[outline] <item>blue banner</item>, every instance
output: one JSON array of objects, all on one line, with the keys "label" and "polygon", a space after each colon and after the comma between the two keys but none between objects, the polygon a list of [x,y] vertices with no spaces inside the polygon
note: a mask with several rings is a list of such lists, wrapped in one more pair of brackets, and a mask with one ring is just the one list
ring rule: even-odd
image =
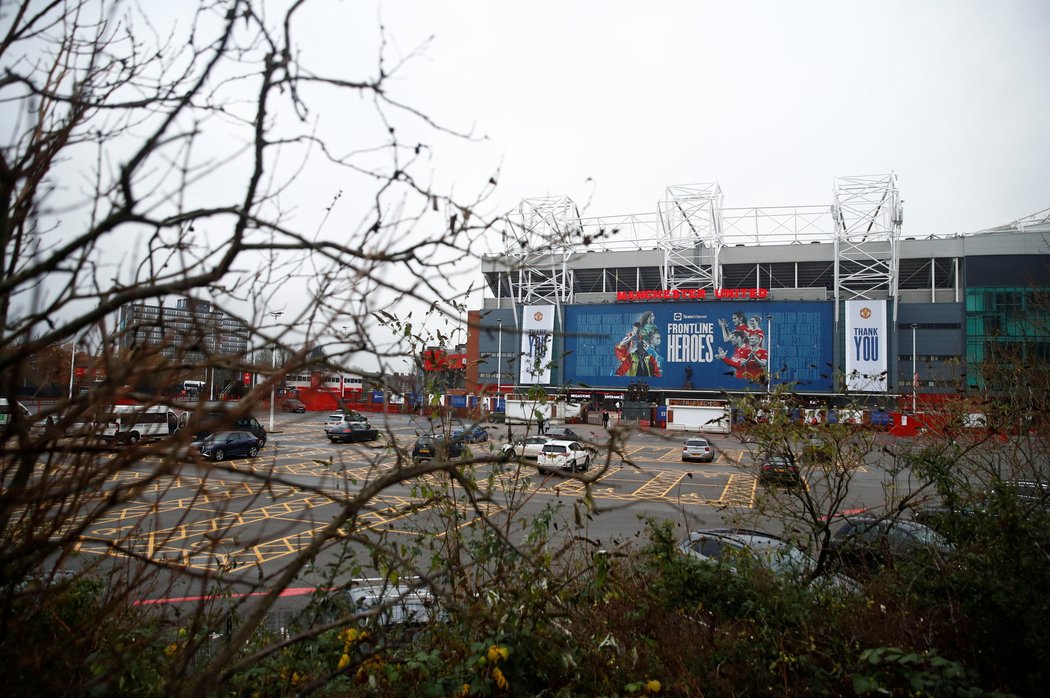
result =
[{"label": "blue banner", "polygon": [[805,392],[830,392],[833,388],[833,304],[829,302],[755,302],[739,303],[706,301],[644,305],[639,303],[566,306],[563,374],[567,385],[625,387],[642,381],[653,389],[741,390],[764,387],[770,368],[774,384],[788,383]]}]

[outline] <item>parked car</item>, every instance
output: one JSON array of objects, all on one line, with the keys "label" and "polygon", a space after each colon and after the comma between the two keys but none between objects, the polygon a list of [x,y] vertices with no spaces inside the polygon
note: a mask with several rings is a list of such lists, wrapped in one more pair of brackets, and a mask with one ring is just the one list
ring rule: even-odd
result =
[{"label": "parked car", "polygon": [[476,443],[487,442],[489,439],[489,433],[481,426],[474,426],[470,428],[458,428],[452,434],[452,439],[468,443]]},{"label": "parked car", "polygon": [[378,430],[365,424],[355,423],[349,423],[331,427],[327,432],[327,436],[332,443],[346,443],[368,441],[374,440],[378,438]]},{"label": "parked car", "polygon": [[283,401],[281,405],[281,412],[302,413],[306,413],[306,405],[298,399],[290,398]]},{"label": "parked car", "polygon": [[798,485],[802,483],[802,479],[798,466],[786,457],[773,455],[764,455],[759,462],[759,471],[758,478],[761,483],[779,483],[789,485]]},{"label": "parked car", "polygon": [[832,573],[810,580],[818,564],[811,556],[788,541],[772,534],[746,529],[710,529],[692,532],[679,546],[681,552],[704,562],[724,566],[737,573],[745,564],[767,569],[779,576],[798,582],[819,585],[819,590],[855,593],[859,588],[856,581],[844,575]]},{"label": "parked car", "polygon": [[553,439],[540,435],[535,435],[512,443],[504,444],[501,448],[501,453],[505,459],[510,459],[520,457],[527,460],[537,460],[545,444]]},{"label": "parked car", "polygon": [[469,453],[466,445],[462,442],[446,440],[443,434],[427,434],[417,438],[412,451],[412,458],[415,463],[419,463],[425,460],[440,459],[455,459],[460,458]]},{"label": "parked car", "polygon": [[829,543],[829,551],[835,560],[848,567],[873,567],[889,563],[904,556],[925,553],[939,557],[949,554],[954,548],[944,537],[931,528],[919,522],[899,519],[884,518],[867,514],[847,517],[833,533]]},{"label": "parked car", "polygon": [[712,462],[714,458],[714,453],[710,444],[707,439],[699,437],[693,437],[686,440],[683,446],[681,457],[682,462],[697,460],[704,462]]},{"label": "parked car", "polygon": [[565,426],[549,426],[544,433],[548,438],[552,439],[576,441],[580,441],[581,437],[569,427]]},{"label": "parked car", "polygon": [[257,456],[261,447],[260,439],[250,432],[242,431],[223,431],[213,433],[204,439],[193,444],[200,456],[215,461],[222,461],[232,457],[245,456],[252,458]]},{"label": "parked car", "polygon": [[248,431],[259,439],[259,448],[264,447],[268,436],[264,427],[256,418],[249,414],[234,419],[229,413],[237,408],[238,402],[226,402],[216,401],[201,404],[193,411],[186,413],[184,424],[181,420],[179,429],[186,428],[192,433],[194,441],[201,441],[217,430],[224,431]]},{"label": "parked car", "polygon": [[544,473],[553,470],[566,470],[572,472],[589,469],[591,460],[591,452],[577,441],[559,440],[552,440],[543,445],[537,459],[537,466],[540,472]]},{"label": "parked car", "polygon": [[323,427],[327,435],[332,427],[354,423],[368,425],[368,421],[366,417],[359,412],[352,410],[346,410],[340,412],[332,413],[327,416],[323,423]]},{"label": "parked car", "polygon": [[804,463],[809,464],[820,465],[829,463],[833,461],[835,454],[835,449],[834,444],[816,435],[811,435],[803,444],[800,453],[800,460]]}]

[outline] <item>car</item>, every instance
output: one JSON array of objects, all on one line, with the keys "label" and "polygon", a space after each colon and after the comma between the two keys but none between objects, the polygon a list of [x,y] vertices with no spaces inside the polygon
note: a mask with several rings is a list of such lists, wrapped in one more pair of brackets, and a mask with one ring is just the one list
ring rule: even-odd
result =
[{"label": "car", "polygon": [[325,419],[323,423],[323,428],[327,434],[332,427],[355,423],[362,424],[368,426],[368,421],[366,417],[359,412],[352,410],[343,411],[329,414]]},{"label": "car", "polygon": [[543,446],[553,439],[540,435],[534,435],[512,443],[504,444],[501,448],[501,455],[506,459],[521,457],[526,460],[537,460]]},{"label": "car", "polygon": [[818,565],[812,557],[789,541],[769,533],[754,530],[722,528],[691,532],[678,548],[684,554],[710,564],[722,565],[735,572],[748,565],[769,570],[780,577],[802,583],[818,585],[818,590],[855,592],[859,590],[857,582],[849,577],[834,572],[814,579],[813,574]]},{"label": "car", "polygon": [[281,412],[302,413],[306,413],[306,405],[299,400],[290,398],[283,401],[281,405]]},{"label": "car", "polygon": [[470,453],[464,442],[446,440],[443,434],[425,434],[417,438],[412,451],[412,460],[417,464],[425,460],[440,459],[456,459]]},{"label": "car", "polygon": [[567,440],[574,441],[580,441],[581,437],[569,427],[565,426],[550,426],[544,431],[544,435],[551,439]]},{"label": "car", "polygon": [[216,401],[201,404],[193,411],[184,414],[179,421],[179,429],[185,428],[192,433],[194,441],[201,441],[217,430],[222,431],[248,431],[258,438],[260,449],[265,446],[268,436],[266,430],[258,420],[251,415],[243,415],[235,419],[229,413],[237,408],[238,402],[226,402]]},{"label": "car", "polygon": [[812,435],[803,442],[799,457],[801,462],[809,464],[820,465],[833,462],[835,454],[834,444],[823,439],[816,435]]},{"label": "car", "polygon": [[261,447],[260,439],[250,432],[244,431],[223,431],[213,433],[204,439],[193,444],[200,456],[213,461],[222,461],[232,457],[245,456],[252,458],[257,456]]},{"label": "car", "polygon": [[698,437],[693,437],[686,440],[683,446],[681,457],[682,462],[697,460],[704,462],[712,462],[714,457],[713,449],[707,439]]},{"label": "car", "polygon": [[561,440],[552,440],[543,445],[537,459],[537,466],[540,472],[544,473],[553,470],[566,470],[572,472],[589,469],[591,460],[591,452],[577,441]]},{"label": "car", "polygon": [[798,466],[787,457],[772,455],[767,455],[759,460],[759,481],[765,483],[778,483],[790,485],[798,485],[802,483],[802,479]]},{"label": "car", "polygon": [[365,424],[355,423],[332,426],[327,432],[327,436],[332,443],[336,443],[340,442],[345,443],[367,441],[371,441],[378,438],[378,430]]},{"label": "car", "polygon": [[477,425],[470,428],[458,428],[452,434],[452,439],[468,443],[476,443],[487,442],[489,439],[489,433],[482,427]]},{"label": "car", "polygon": [[942,557],[953,551],[953,546],[941,535],[931,528],[919,522],[901,519],[879,517],[869,514],[845,516],[844,521],[833,533],[829,542],[829,553],[841,564],[851,567],[874,567],[886,564],[904,556],[925,552],[936,557]]}]

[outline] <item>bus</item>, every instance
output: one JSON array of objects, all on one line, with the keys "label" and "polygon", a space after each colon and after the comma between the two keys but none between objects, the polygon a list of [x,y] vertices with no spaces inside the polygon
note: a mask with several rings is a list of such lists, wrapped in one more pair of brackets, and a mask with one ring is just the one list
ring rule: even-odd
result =
[{"label": "bus", "polygon": [[191,398],[197,397],[204,389],[206,385],[206,381],[198,380],[186,380],[183,384],[183,389],[187,396]]},{"label": "bus", "polygon": [[175,411],[165,406],[114,405],[98,413],[95,418],[98,434],[102,438],[110,441],[135,443],[142,439],[159,439],[174,433],[180,427],[180,417]]}]

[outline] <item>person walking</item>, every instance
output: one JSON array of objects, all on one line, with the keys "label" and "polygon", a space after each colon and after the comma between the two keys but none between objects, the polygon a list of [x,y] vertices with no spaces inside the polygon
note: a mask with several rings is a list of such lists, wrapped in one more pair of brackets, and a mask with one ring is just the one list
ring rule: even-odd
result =
[{"label": "person walking", "polygon": [[537,416],[538,434],[545,434],[545,422],[544,418],[542,414],[538,414]]},{"label": "person walking", "polygon": [[604,429],[608,429],[609,423],[609,414],[607,410],[603,410],[602,417],[602,421]]}]

